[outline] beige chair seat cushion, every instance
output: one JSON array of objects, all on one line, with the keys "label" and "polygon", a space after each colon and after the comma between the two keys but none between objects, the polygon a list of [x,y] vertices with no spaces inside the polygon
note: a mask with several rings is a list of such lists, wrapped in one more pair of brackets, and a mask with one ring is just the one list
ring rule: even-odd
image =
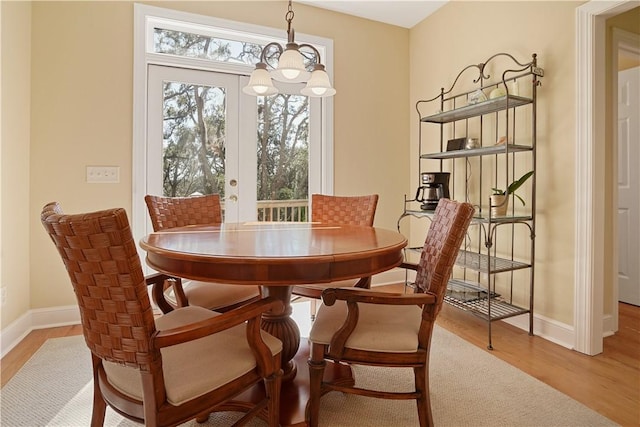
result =
[{"label": "beige chair seat cushion", "polygon": [[[235,285],[187,280],[183,280],[182,284],[184,292],[190,305],[202,307],[212,310],[222,307],[226,307],[238,304],[261,295],[258,287],[253,285]],[[165,293],[165,299],[175,306],[178,304],[174,294],[173,287],[169,287]]]},{"label": "beige chair seat cushion", "polygon": [[[247,342],[244,323],[216,334],[186,343],[161,349],[167,401],[173,405],[178,405],[216,389],[250,371],[256,367],[255,359]],[[108,380],[116,389],[128,396],[142,401],[142,383],[140,375],[136,369],[105,361],[104,366]],[[198,306],[191,306],[175,310],[156,319],[157,330],[165,330],[193,323],[220,315],[216,313]],[[262,336],[274,356],[283,349],[280,340],[263,331]]]},{"label": "beige chair seat cushion", "polygon": [[[418,347],[418,334],[423,310],[419,306],[359,304],[359,321],[353,332],[348,339],[345,346],[352,349],[383,352],[415,352]],[[333,335],[340,329],[346,319],[347,313],[347,304],[343,301],[337,301],[333,306],[322,305],[319,309],[311,330],[309,340],[315,343],[329,344]]]}]

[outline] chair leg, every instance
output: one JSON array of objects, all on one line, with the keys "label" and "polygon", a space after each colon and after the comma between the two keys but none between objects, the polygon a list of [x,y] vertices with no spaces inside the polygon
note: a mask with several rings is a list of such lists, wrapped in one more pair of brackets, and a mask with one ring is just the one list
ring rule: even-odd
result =
[{"label": "chair leg", "polygon": [[268,423],[269,427],[279,427],[280,425],[279,419],[280,411],[280,396],[282,377],[282,370],[279,370],[278,372],[270,377],[265,379],[265,388],[268,400]]},{"label": "chair leg", "polygon": [[310,318],[312,322],[314,321],[316,316],[317,310],[317,300],[315,299],[311,299],[310,302]]},{"label": "chair leg", "polygon": [[429,389],[428,366],[415,367],[414,370],[416,389],[419,393],[419,397],[417,399],[417,407],[420,427],[433,427],[433,420],[430,399]]},{"label": "chair leg", "polygon": [[98,385],[94,385],[94,394],[92,414],[91,423],[91,427],[103,427],[104,423],[105,416],[106,410],[106,404],[101,395],[97,396],[96,389],[100,387]]},{"label": "chair leg", "polygon": [[97,372],[97,368],[95,364],[101,362],[94,356],[92,355],[94,366],[93,391],[93,404],[91,422],[91,427],[103,427],[104,423],[105,416],[106,410],[106,403],[102,395],[99,384],[99,380]]},{"label": "chair leg", "polygon": [[308,361],[309,371],[309,380],[310,386],[309,400],[307,406],[308,427],[318,427],[319,417],[320,400],[322,389],[322,382],[326,365],[326,361],[324,359],[324,353],[327,346],[311,343],[310,356]]}]

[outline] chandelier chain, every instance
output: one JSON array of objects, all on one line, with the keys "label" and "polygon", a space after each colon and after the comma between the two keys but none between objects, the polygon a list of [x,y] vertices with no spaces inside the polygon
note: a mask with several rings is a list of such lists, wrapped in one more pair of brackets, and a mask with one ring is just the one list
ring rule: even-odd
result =
[{"label": "chandelier chain", "polygon": [[285,16],[285,19],[288,24],[288,33],[291,28],[291,24],[294,17],[294,13],[292,7],[292,1],[290,0],[288,6],[288,10]]}]

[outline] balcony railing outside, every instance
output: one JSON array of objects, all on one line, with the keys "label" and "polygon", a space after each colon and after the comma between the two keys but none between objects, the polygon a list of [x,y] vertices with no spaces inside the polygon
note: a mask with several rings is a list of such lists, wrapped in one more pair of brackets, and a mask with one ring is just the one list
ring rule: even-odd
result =
[{"label": "balcony railing outside", "polygon": [[258,221],[289,222],[305,222],[309,220],[309,199],[299,199],[297,200],[275,200],[257,201],[257,217]]},{"label": "balcony railing outside", "polygon": [[[263,222],[305,222],[309,221],[309,200],[305,199],[299,199],[297,200],[269,200],[257,201],[257,220]],[[224,202],[221,202],[224,216]]]}]

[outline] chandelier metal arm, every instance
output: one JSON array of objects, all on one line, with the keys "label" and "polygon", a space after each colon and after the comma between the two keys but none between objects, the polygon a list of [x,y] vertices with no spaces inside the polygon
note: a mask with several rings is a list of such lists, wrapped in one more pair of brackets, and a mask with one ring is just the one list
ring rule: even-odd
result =
[{"label": "chandelier metal arm", "polygon": [[278,51],[278,56],[279,56],[283,53],[284,49],[279,43],[275,42],[272,42],[268,44],[263,47],[260,57],[260,62],[267,64],[268,63],[267,59],[267,54],[270,49],[273,48]]},{"label": "chandelier metal arm", "polygon": [[[321,57],[319,51],[314,46],[304,43],[306,44],[302,44],[298,45],[299,49],[306,48],[310,49],[313,53],[315,57],[315,62],[316,64],[321,62],[320,59]],[[309,59],[306,55],[302,55],[308,58]]]}]

